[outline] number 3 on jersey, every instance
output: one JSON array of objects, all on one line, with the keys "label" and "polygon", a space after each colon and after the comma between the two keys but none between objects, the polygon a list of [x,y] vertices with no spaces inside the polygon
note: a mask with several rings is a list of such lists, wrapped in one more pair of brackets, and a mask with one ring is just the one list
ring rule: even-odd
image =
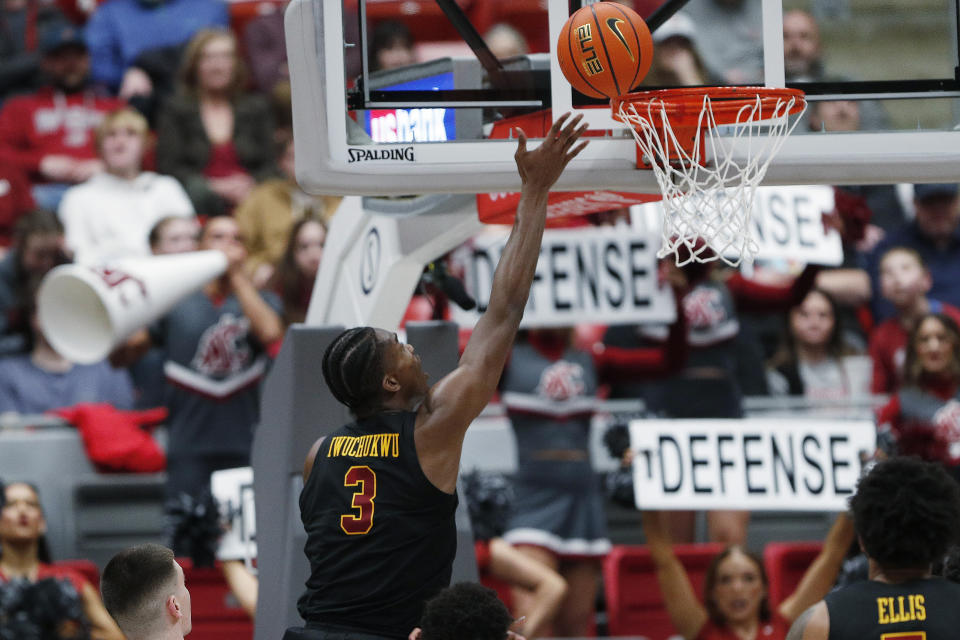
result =
[{"label": "number 3 on jersey", "polygon": [[923,630],[919,632],[906,632],[886,633],[881,635],[881,640],[926,640],[926,634]]},{"label": "number 3 on jersey", "polygon": [[374,499],[376,495],[376,474],[369,466],[351,466],[344,476],[344,487],[358,487],[353,494],[351,506],[359,512],[358,514],[341,514],[340,523],[341,528],[347,535],[360,535],[367,534],[372,527],[374,508]]}]

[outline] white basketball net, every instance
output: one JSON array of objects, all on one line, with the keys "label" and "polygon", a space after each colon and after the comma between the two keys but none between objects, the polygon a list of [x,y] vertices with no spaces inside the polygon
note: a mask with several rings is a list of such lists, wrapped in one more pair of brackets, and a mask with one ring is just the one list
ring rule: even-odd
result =
[{"label": "white basketball net", "polygon": [[[756,188],[763,178],[771,161],[801,118],[788,117],[803,98],[777,98],[774,106],[770,101],[763,107],[759,92],[755,102],[741,107],[732,123],[718,124],[714,115],[710,95],[704,94],[697,125],[698,134],[690,152],[684,150],[674,133],[669,120],[669,103],[656,97],[644,103],[620,102],[618,118],[632,125],[633,135],[647,163],[651,164],[663,196],[662,243],[657,255],[660,259],[674,253],[678,267],[693,261],[706,262],[719,259],[736,268],[744,260],[751,264],[758,248],[752,237],[750,222],[754,204]],[[684,260],[678,251],[683,245],[688,249]]]}]

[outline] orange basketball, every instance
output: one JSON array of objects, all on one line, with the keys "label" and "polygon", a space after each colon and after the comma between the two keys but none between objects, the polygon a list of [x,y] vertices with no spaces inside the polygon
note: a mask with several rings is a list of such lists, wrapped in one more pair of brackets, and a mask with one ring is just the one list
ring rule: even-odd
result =
[{"label": "orange basketball", "polygon": [[612,2],[597,2],[580,9],[570,16],[560,32],[557,48],[557,53],[561,70],[570,84],[583,94],[598,98],[611,98],[628,93],[641,82],[650,69],[653,53],[652,37],[644,20],[628,7]]}]

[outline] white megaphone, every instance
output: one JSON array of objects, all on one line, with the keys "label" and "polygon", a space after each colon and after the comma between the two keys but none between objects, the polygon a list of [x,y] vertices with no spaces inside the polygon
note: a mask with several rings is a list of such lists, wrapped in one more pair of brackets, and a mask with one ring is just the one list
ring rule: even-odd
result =
[{"label": "white megaphone", "polygon": [[227,265],[226,255],[220,251],[208,250],[151,257],[123,259],[105,266],[64,265],[51,270],[43,279],[37,295],[37,311],[40,328],[50,345],[60,354],[73,362],[87,364],[102,360],[133,333],[163,316],[181,300],[225,272]]}]

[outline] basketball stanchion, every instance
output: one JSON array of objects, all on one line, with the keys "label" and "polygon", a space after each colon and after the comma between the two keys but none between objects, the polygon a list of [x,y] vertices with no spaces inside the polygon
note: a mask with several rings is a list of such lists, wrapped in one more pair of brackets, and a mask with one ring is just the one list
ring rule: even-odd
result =
[{"label": "basketball stanchion", "polygon": [[637,168],[653,170],[663,196],[662,243],[657,257],[675,254],[678,266],[692,261],[705,262],[719,259],[736,268],[742,261],[752,262],[758,247],[752,238],[750,225],[756,190],[776,154],[799,121],[806,104],[804,93],[793,89],[758,87],[698,87],[637,92],[613,98],[611,104],[613,119],[629,124],[637,144]]}]

